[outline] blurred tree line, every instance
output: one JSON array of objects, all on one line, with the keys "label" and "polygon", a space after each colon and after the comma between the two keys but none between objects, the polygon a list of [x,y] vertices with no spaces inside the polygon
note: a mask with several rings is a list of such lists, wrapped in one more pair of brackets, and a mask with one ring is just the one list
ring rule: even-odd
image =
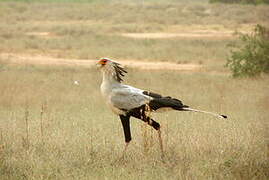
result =
[{"label": "blurred tree line", "polygon": [[256,4],[254,5],[261,4],[269,4],[269,0],[209,0],[210,3],[225,3],[230,4],[234,3],[247,4]]}]

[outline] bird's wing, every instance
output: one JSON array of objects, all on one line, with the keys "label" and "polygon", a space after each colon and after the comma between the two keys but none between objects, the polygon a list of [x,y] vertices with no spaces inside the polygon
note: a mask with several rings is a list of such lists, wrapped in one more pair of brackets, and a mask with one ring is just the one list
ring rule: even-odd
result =
[{"label": "bird's wing", "polygon": [[152,98],[148,96],[143,94],[143,90],[142,90],[125,85],[120,88],[114,89],[111,94],[110,97],[111,104],[115,107],[122,110],[127,110],[127,111],[141,106],[149,102]]}]

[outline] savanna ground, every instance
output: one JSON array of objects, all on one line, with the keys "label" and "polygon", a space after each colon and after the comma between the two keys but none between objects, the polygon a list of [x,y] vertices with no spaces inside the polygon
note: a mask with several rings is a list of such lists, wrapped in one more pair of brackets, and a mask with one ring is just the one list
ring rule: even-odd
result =
[{"label": "savanna ground", "polygon": [[[148,0],[135,2],[131,1],[103,0],[99,2],[87,0],[78,2],[62,0],[57,3],[47,0],[40,2],[9,2],[1,0],[0,5],[0,127],[0,179],[216,179],[268,179],[269,175],[268,154],[268,123],[269,113],[268,76],[254,79],[233,79],[227,69],[223,66],[229,51],[227,44],[235,42],[236,38],[231,34],[235,31],[250,32],[254,24],[259,23],[268,26],[269,6],[209,4],[205,1],[157,1]],[[155,70],[127,65],[128,75],[125,80],[128,84],[163,94],[177,97],[193,107],[227,114],[230,119],[224,120],[201,114],[183,112],[169,112],[152,116],[162,125],[165,154],[165,158],[161,159],[157,137],[157,133],[139,120],[133,119],[131,125],[133,140],[124,159],[118,162],[125,144],[120,120],[104,105],[99,90],[101,78],[96,66],[86,66],[90,60],[106,57],[125,62],[149,63],[162,62],[178,65],[198,65],[199,69],[188,71],[166,68]],[[43,61],[47,63],[38,63],[33,61]]]}]

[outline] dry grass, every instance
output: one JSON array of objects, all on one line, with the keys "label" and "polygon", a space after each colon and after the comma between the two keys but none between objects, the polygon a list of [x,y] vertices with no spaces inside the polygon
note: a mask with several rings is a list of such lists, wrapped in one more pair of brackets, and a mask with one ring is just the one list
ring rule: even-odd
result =
[{"label": "dry grass", "polygon": [[[136,70],[129,69],[129,75],[126,81],[131,84],[145,89],[149,87],[156,92],[177,97],[193,107],[225,113],[229,116],[228,120],[215,119],[205,115],[188,113],[172,112],[161,114],[155,114],[154,118],[162,125],[166,158],[161,161],[156,132],[143,124],[140,120],[133,119],[131,123],[133,135],[133,140],[128,151],[126,159],[118,162],[124,145],[124,140],[120,122],[118,118],[110,112],[101,99],[99,91],[100,77],[96,69],[46,66],[13,65],[1,63],[0,89],[2,94],[0,101],[1,111],[0,116],[1,122],[0,179],[144,179],[268,179],[268,173],[268,100],[267,86],[269,82],[268,76],[258,80],[249,79],[235,80],[228,76],[218,75],[212,76],[205,73],[183,73],[163,71],[139,71],[139,77]],[[75,80],[79,81],[79,85],[74,84]]]}]

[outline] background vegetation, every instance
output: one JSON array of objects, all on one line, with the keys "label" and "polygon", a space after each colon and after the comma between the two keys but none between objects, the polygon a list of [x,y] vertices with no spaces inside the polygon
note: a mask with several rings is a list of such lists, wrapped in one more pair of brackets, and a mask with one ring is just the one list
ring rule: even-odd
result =
[{"label": "background vegetation", "polygon": [[[225,64],[226,58],[229,50],[225,45],[235,40],[232,36],[227,36],[236,30],[246,32],[251,31],[254,24],[258,23],[264,25],[268,24],[269,14],[267,6],[237,5],[229,6],[220,4],[172,2],[153,2],[149,1],[125,2],[115,0],[109,3],[55,3],[3,2],[0,5],[0,25],[1,29],[0,36],[0,51],[12,53],[13,52],[24,54],[40,54],[63,58],[96,59],[103,57],[108,57],[120,59],[131,59],[153,61],[169,61],[183,63],[202,63],[211,65],[218,64]],[[121,35],[127,33],[157,33],[187,33],[191,34],[181,37],[155,39],[149,38],[135,39]],[[224,33],[225,36],[205,36],[211,33]],[[193,37],[190,35],[199,33],[200,37]]]},{"label": "background vegetation", "polygon": [[239,37],[242,42],[239,46],[239,47],[235,45],[230,45],[234,48],[231,52],[231,53],[230,57],[229,57],[226,65],[230,68],[233,73],[234,78],[235,77],[242,77],[247,76],[251,77],[261,75],[261,73],[269,73],[269,31],[267,28],[260,25],[256,25],[256,26],[253,33],[249,35],[247,34],[239,34]]}]

